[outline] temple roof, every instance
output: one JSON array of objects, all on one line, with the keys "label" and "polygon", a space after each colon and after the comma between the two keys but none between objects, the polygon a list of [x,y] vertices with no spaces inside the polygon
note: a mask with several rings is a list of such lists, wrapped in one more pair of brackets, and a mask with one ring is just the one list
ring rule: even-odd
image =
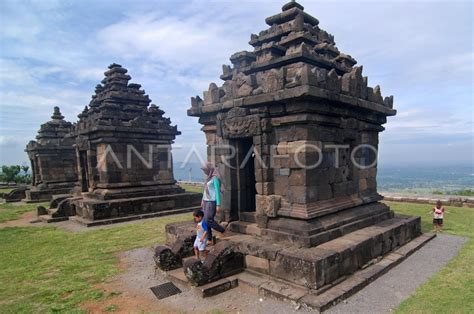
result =
[{"label": "temple roof", "polygon": [[[192,108],[188,111],[189,115],[199,116],[204,113],[214,112],[242,104],[256,105],[262,103],[282,100],[288,95],[312,96],[323,98],[331,97],[331,101],[360,105],[364,108],[387,115],[394,115],[392,96],[383,98],[379,86],[372,88],[367,86],[368,78],[362,75],[362,66],[356,67],[357,62],[352,56],[340,52],[336,46],[333,36],[319,27],[319,20],[304,11],[304,7],[294,0],[282,6],[282,12],[269,17],[265,21],[271,27],[256,34],[251,34],[249,44],[253,47],[253,51],[241,51],[233,54],[230,58],[232,65],[224,65],[221,78],[225,83],[220,87],[211,82],[208,91],[204,91],[204,100],[199,97],[192,98]],[[293,90],[292,93],[281,94],[281,91]]]},{"label": "temple roof", "polygon": [[55,105],[53,113],[51,117],[51,120],[41,125],[36,138],[41,145],[47,141],[56,140],[61,140],[71,131],[72,125],[70,122],[64,120],[64,116],[62,115],[58,106]]},{"label": "temple roof", "polygon": [[149,97],[142,88],[140,84],[130,83],[131,76],[126,73],[129,71],[118,64],[112,63],[104,74],[105,78],[95,88],[95,92],[90,102],[78,116],[79,120],[75,129],[81,134],[102,128],[107,130],[111,127],[121,128],[122,132],[127,129],[132,132],[142,129],[151,130],[156,133],[175,135],[180,134],[176,126],[172,126],[169,118],[163,117],[164,111],[160,109],[155,104],[150,105],[151,101]]}]

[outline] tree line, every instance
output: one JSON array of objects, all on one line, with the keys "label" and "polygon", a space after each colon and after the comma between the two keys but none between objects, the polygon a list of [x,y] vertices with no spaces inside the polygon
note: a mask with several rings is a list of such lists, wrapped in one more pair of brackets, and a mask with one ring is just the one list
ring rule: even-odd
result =
[{"label": "tree line", "polygon": [[30,166],[22,165],[10,165],[12,166],[3,165],[1,168],[0,177],[0,181],[4,183],[30,184],[32,179],[30,174],[28,172]]}]

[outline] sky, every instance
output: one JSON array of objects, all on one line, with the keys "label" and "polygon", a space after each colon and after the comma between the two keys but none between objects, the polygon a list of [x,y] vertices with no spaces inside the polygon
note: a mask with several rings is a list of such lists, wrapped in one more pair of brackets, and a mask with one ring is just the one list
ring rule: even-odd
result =
[{"label": "sky", "polygon": [[[251,34],[266,29],[265,18],[279,12],[285,1],[196,1],[149,0],[145,1],[97,0],[56,0],[11,1],[1,0],[0,5],[0,164],[24,164],[28,159],[24,149],[28,141],[34,139],[41,124],[49,120],[54,106],[59,106],[66,120],[73,122],[88,103],[96,85],[103,79],[103,73],[111,63],[118,63],[128,69],[133,82],[141,84],[154,103],[162,108],[182,133],[176,140],[173,152],[175,160],[184,160],[191,145],[204,155],[205,139],[196,117],[188,117],[186,111],[190,106],[190,97],[202,94],[212,81],[221,86],[222,64],[230,64],[229,58],[234,52],[252,49],[248,44]],[[320,1],[300,0],[306,12],[318,18],[320,27],[334,35],[338,50],[354,57],[363,68],[363,74],[369,78],[369,86],[381,85],[382,96],[394,95],[394,107],[399,113],[394,117],[389,117],[386,129],[380,136],[379,165],[473,165],[474,150],[473,97],[474,54],[473,49],[473,3],[469,1]]]}]

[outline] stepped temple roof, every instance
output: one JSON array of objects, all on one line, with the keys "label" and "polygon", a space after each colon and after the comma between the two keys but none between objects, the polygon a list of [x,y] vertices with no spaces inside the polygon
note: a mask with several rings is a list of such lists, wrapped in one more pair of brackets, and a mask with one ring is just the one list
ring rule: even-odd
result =
[{"label": "stepped temple roof", "polygon": [[299,97],[314,97],[355,106],[384,115],[395,115],[393,108],[393,96],[383,98],[379,86],[367,87],[368,78],[362,75],[362,66],[354,66],[358,63],[352,56],[340,52],[336,46],[333,36],[319,27],[319,21],[304,11],[304,7],[293,0],[282,7],[282,12],[267,18],[266,23],[271,27],[256,34],[252,34],[249,43],[253,47],[253,51],[243,51],[235,53],[230,57],[231,65],[224,65],[221,79],[225,81],[219,88],[215,83],[211,83],[208,90],[204,92],[204,100],[198,96],[192,98],[192,107],[187,113],[192,116],[200,116],[204,114],[229,109],[236,106],[250,106]]},{"label": "stepped temple roof", "polygon": [[108,130],[113,128],[117,131],[130,132],[143,132],[153,134],[171,135],[174,136],[180,134],[176,126],[172,126],[169,118],[163,117],[164,111],[154,104],[150,105],[151,101],[139,84],[129,82],[131,78],[127,73],[129,71],[118,64],[114,63],[109,66],[109,70],[104,73],[105,77],[100,84],[96,86],[95,92],[88,106],[85,107],[82,113],[78,115],[79,119],[76,129],[79,134],[88,133],[95,130]]},{"label": "stepped temple roof", "polygon": [[64,120],[64,116],[60,113],[60,108],[56,106],[54,109],[53,115],[51,116],[51,120],[41,125],[41,126],[36,137],[38,143],[43,145],[50,143],[58,144],[60,140],[64,139],[67,134],[71,131],[72,127],[72,123]]}]

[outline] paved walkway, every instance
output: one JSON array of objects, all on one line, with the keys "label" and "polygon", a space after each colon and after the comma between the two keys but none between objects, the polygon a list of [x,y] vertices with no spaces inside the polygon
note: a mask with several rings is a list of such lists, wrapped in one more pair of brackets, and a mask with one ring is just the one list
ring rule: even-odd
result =
[{"label": "paved walkway", "polygon": [[331,308],[324,313],[390,313],[394,309],[404,300],[413,294],[418,287],[426,281],[456,256],[466,240],[465,238],[443,234],[438,234],[438,236],[429,242],[423,247],[401,263],[360,291],[346,300]]}]

